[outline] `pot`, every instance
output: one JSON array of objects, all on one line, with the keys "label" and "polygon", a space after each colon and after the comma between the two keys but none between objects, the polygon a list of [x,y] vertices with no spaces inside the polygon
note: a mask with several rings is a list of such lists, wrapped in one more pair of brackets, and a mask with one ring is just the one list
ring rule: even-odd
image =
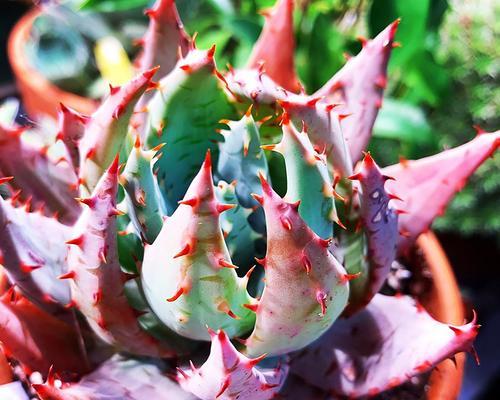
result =
[{"label": "pot", "polygon": [[[421,303],[434,318],[445,323],[460,325],[464,323],[465,312],[460,291],[451,266],[446,255],[437,238],[433,232],[429,231],[419,236],[417,246],[421,251],[427,267],[432,275],[433,284],[420,299]],[[430,400],[453,400],[458,398],[462,381],[466,355],[461,353],[456,355],[456,365],[452,360],[448,359],[439,364],[431,374],[429,382],[429,390],[426,397]]]},{"label": "pot", "polygon": [[30,66],[29,61],[25,53],[25,44],[29,39],[33,24],[35,20],[42,12],[35,8],[23,16],[17,23],[12,30],[8,40],[8,56],[26,112],[32,117],[43,116],[50,116],[56,119],[61,103],[89,116],[97,108],[97,103],[93,100],[62,90],[52,83],[42,75],[34,68]]}]

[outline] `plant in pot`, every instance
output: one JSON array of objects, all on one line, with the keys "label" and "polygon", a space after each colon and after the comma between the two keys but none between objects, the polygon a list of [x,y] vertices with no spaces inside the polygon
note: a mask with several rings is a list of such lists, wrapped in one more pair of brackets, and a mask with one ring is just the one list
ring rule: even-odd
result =
[{"label": "plant in pot", "polygon": [[[42,399],[270,399],[278,396],[288,399],[382,396],[396,399],[404,389],[419,399],[433,378],[427,375],[442,361],[470,350],[479,328],[475,317],[467,324],[438,323],[405,288],[406,264],[423,265],[412,258],[414,242],[483,160],[494,153],[500,144],[500,133],[482,133],[468,143],[434,156],[381,168],[365,150],[382,99],[387,65],[399,21],[388,26],[314,95],[303,93],[293,65],[292,0],[278,0],[245,68],[220,71],[214,61],[215,47],[201,51],[183,30],[173,0],[158,0],[148,14],[151,19],[140,63],[142,72],[122,87],[114,87],[90,117],[62,105],[52,146],[39,146],[28,140],[22,126],[0,126],[0,161],[1,181],[11,194],[0,200],[0,244],[2,263],[12,285],[1,297],[0,343],[28,392]],[[437,282],[438,296],[448,297]]]}]

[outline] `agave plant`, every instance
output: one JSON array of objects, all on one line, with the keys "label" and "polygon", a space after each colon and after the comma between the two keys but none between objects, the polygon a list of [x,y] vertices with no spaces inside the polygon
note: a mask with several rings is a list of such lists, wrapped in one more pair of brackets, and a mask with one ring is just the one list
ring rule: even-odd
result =
[{"label": "agave plant", "polygon": [[382,105],[388,59],[394,44],[397,20],[374,39],[363,41],[363,49],[314,95],[305,94],[295,73],[291,0],[279,0],[271,12],[245,69],[217,70],[213,48],[201,51],[184,31],[173,0],[159,0],[147,14],[151,19],[137,67],[142,71],[126,85],[112,88],[95,113],[86,117],[62,105],[53,145],[41,147],[26,139],[25,126],[0,126],[0,181],[11,194],[0,200],[0,243],[2,263],[12,285],[0,299],[0,339],[4,353],[28,376],[36,371],[47,380],[32,377],[32,390],[42,399],[241,399],[359,397],[375,395],[428,371],[457,352],[470,351],[478,329],[476,319],[459,327],[436,321],[411,297],[379,294],[395,259],[406,254],[472,172],[499,147],[500,133],[481,133],[468,143],[434,156],[381,168],[365,150],[378,110]]}]

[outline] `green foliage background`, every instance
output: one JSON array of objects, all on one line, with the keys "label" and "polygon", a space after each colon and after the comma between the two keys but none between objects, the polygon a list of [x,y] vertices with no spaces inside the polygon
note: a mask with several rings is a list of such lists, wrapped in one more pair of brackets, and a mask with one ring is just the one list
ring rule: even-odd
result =
[{"label": "green foliage background", "polygon": [[[397,162],[399,157],[419,158],[462,143],[472,138],[475,133],[471,125],[478,125],[487,130],[499,129],[500,92],[497,88],[500,63],[500,2],[493,0],[296,0],[297,6],[295,17],[297,49],[296,59],[298,72],[308,92],[314,91],[330,78],[345,62],[345,54],[356,54],[361,48],[357,36],[373,37],[396,18],[402,17],[396,39],[403,46],[394,51],[389,67],[389,82],[384,103],[375,127],[375,137],[370,148],[382,165]],[[176,0],[179,10],[189,33],[198,32],[198,45],[205,48],[217,43],[217,60],[220,68],[229,62],[235,66],[242,66],[261,30],[263,19],[257,12],[273,5],[276,0]],[[494,233],[500,238],[500,155],[484,165],[450,206],[445,216],[437,220],[434,227],[438,229],[459,231],[465,234],[478,233]],[[139,15],[140,9],[152,2],[147,0],[72,0],[73,4],[84,10],[111,12],[126,11],[126,16]]]}]

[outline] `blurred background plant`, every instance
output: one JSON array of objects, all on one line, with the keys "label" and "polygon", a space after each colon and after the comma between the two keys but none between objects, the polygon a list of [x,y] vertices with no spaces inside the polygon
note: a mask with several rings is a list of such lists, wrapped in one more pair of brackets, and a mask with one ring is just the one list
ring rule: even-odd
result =
[{"label": "blurred background plant", "polygon": [[[371,150],[382,164],[395,163],[399,157],[418,158],[464,142],[475,134],[471,126],[476,125],[488,130],[499,125],[500,91],[496,90],[500,65],[500,42],[494,39],[500,34],[500,3],[495,0],[470,1],[452,0],[297,0],[296,29],[298,72],[307,91],[312,93],[342,66],[346,58],[360,50],[363,36],[372,37],[396,18],[401,17],[402,22],[396,38],[402,44],[391,59],[386,97],[375,127],[375,138]],[[37,20],[26,50],[33,64],[42,74],[62,88],[89,97],[98,98],[107,92],[107,83],[120,84],[132,75],[131,62],[139,50],[133,43],[142,36],[148,20],[141,11],[153,2],[149,0],[53,0],[43,2],[56,6],[45,8],[45,14]],[[275,0],[177,0],[179,11],[189,33],[198,32],[198,44],[202,49],[216,43],[218,65],[241,66],[262,29],[263,18],[256,15],[272,5]],[[500,194],[500,161],[498,157],[484,165],[433,227],[440,231],[459,232],[463,235],[478,234],[495,235],[500,244],[500,214],[497,207]]]}]

